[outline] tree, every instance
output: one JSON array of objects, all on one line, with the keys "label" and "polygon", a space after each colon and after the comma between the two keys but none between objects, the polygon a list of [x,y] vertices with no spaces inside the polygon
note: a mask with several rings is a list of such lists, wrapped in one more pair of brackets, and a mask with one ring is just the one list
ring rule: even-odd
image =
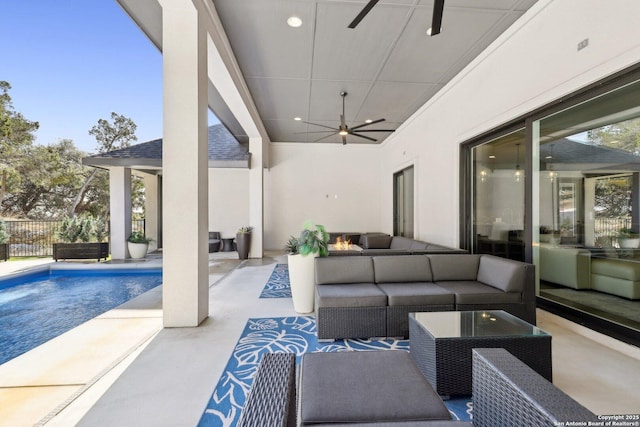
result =
[{"label": "tree", "polygon": [[0,166],[1,172],[0,177],[1,181],[0,186],[0,205],[6,196],[10,180],[9,176],[12,172],[12,165],[14,161],[24,149],[31,146],[35,138],[34,132],[39,128],[39,123],[28,120],[20,113],[15,111],[9,91],[12,85],[5,81],[0,81]]},{"label": "tree", "polygon": [[[101,154],[111,151],[128,147],[130,146],[132,141],[138,141],[135,133],[137,126],[131,119],[112,111],[111,116],[112,123],[105,119],[99,119],[98,124],[93,126],[89,131],[89,134],[95,137],[98,145],[97,152]],[[87,196],[89,189],[89,185],[99,171],[97,168],[93,168],[78,191],[76,196],[69,208],[68,214],[71,218],[77,213],[78,207]]]},{"label": "tree", "polygon": [[[613,176],[596,180],[595,197],[596,216],[600,218],[625,218],[631,216],[632,206],[632,192],[631,175],[627,176]],[[640,155],[640,117],[596,128],[588,131],[588,139],[591,144],[605,146],[626,151],[635,155]]]},{"label": "tree", "polygon": [[591,144],[602,145],[627,151],[636,155],[640,155],[640,118],[636,118],[596,128],[588,131],[588,139]]},{"label": "tree", "polygon": [[33,218],[54,218],[62,216],[66,213],[68,205],[74,198],[76,188],[81,184],[82,170],[86,168],[80,162],[85,153],[77,149],[71,140],[62,140],[57,143],[48,146],[34,145],[23,151],[23,155],[16,159],[14,163],[15,174],[10,175],[13,191],[7,195],[2,207],[2,213],[14,216]]}]

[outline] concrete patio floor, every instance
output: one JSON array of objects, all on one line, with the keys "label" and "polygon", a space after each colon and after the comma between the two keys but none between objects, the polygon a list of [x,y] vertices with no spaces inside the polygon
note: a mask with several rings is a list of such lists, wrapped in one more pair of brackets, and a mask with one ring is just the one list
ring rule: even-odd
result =
[{"label": "concrete patio floor", "polygon": [[[210,317],[198,328],[162,329],[160,288],[155,289],[0,367],[0,425],[95,426],[193,426],[197,424],[248,318],[296,315],[288,298],[257,299],[277,263],[286,263],[283,253],[269,253],[263,259],[246,261],[210,260]],[[640,349],[620,342],[538,309],[538,325],[553,336],[553,378],[556,385],[597,414],[627,414],[640,412],[640,390],[636,386],[640,381]],[[236,255],[220,253],[219,257]]]}]

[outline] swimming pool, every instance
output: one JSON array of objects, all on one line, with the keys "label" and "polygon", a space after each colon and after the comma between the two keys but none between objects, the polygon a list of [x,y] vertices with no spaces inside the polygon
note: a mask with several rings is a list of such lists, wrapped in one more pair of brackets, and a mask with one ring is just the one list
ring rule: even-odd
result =
[{"label": "swimming pool", "polygon": [[161,284],[162,280],[161,270],[157,269],[142,270],[138,269],[53,270],[53,269],[28,274],[8,279],[0,280],[0,365],[73,328]]}]

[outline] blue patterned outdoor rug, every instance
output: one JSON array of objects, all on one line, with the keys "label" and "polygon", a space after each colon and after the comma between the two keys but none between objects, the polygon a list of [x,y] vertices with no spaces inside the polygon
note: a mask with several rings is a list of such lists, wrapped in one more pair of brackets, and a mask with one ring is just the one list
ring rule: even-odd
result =
[{"label": "blue patterned outdoor rug", "polygon": [[288,269],[288,264],[276,264],[274,270],[260,296],[260,298],[291,298],[291,293]]},{"label": "blue patterned outdoor rug", "polygon": [[[392,349],[399,350],[409,350],[409,340],[361,340],[357,339],[337,340],[332,343],[319,343],[317,339],[315,318],[306,316],[298,317],[257,318],[249,320],[218,383],[199,423],[199,427],[222,426],[235,426],[239,418],[261,358],[265,353],[292,352],[296,354],[298,361],[303,354],[309,352],[330,352]],[[470,420],[471,404],[469,397],[444,401],[454,419]]]}]

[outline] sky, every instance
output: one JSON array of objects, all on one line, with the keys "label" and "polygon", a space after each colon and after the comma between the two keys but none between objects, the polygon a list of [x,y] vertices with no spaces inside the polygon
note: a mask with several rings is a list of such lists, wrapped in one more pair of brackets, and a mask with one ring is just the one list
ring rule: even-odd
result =
[{"label": "sky", "polygon": [[[0,80],[8,81],[13,88],[9,91],[15,110],[30,120],[39,122],[40,127],[36,134],[36,144],[47,145],[63,139],[72,139],[78,148],[88,153],[96,153],[97,141],[87,133],[101,118],[109,119],[112,111],[130,118],[137,124],[138,143],[162,137],[162,55],[114,0],[2,0],[2,22],[0,26],[0,39],[3,47],[0,53]],[[215,122],[215,117],[210,116],[210,122]]]}]

